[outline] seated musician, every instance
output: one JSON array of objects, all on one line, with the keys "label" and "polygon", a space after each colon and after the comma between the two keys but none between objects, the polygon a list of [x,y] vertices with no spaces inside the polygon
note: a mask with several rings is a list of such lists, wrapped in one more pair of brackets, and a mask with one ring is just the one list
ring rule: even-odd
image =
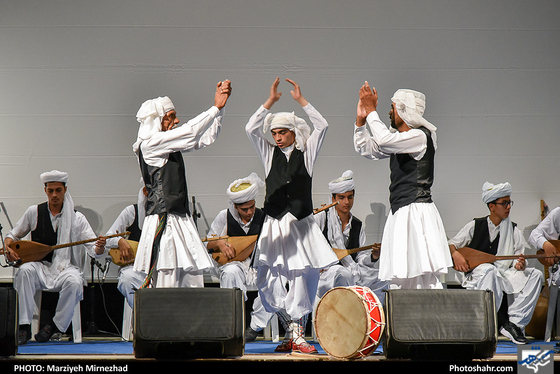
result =
[{"label": "seated musician", "polygon": [[[338,178],[328,183],[332,202],[339,202],[334,207],[314,215],[315,219],[332,247],[342,249],[352,249],[366,246],[366,237],[363,222],[350,213],[354,203],[355,189],[352,170],[347,170]],[[375,246],[369,250],[362,251],[343,257],[338,264],[332,265],[321,272],[317,293],[317,301],[330,289],[336,287],[343,287],[356,285],[370,288],[383,303],[384,297],[383,290],[388,288],[388,282],[379,280],[377,263],[380,253],[380,246]]]},{"label": "seated musician", "polygon": [[[509,182],[493,185],[487,181],[483,186],[482,200],[487,205],[490,212],[488,216],[472,220],[459,231],[455,237],[448,241],[449,246],[454,263],[454,270],[466,272],[462,284],[466,289],[485,290],[490,290],[494,293],[496,309],[500,308],[504,293],[507,294],[507,314],[508,320],[498,327],[500,332],[516,344],[527,344],[527,339],[524,333],[524,329],[531,319],[541,290],[542,280],[542,274],[539,270],[527,267],[523,254],[526,244],[521,232],[515,223],[511,222],[509,216],[513,202],[510,197],[512,192],[512,188]],[[463,247],[468,247],[499,256],[519,255],[518,260],[500,260],[493,263],[483,263],[470,272],[467,260],[456,250]]]},{"label": "seated musician", "polygon": [[125,297],[131,308],[133,308],[134,302],[134,292],[141,287],[146,277],[144,272],[135,271],[133,268],[134,258],[134,254],[128,240],[136,242],[140,240],[145,214],[145,207],[147,199],[147,191],[142,179],[141,182],[142,186],[139,191],[137,204],[128,205],[119,215],[106,234],[108,236],[118,233],[129,231],[128,239],[122,237],[106,238],[106,249],[117,248],[122,256],[118,261],[126,264],[120,268],[119,272],[117,288]]},{"label": "seated musician", "polygon": [[[254,205],[259,192],[259,188],[264,186],[264,182],[260,179],[256,173],[252,173],[248,176],[237,180],[231,183],[226,191],[230,204],[229,208],[220,211],[212,223],[208,235],[209,239],[213,236],[228,236],[233,237],[259,234],[264,220],[264,212]],[[211,240],[206,243],[209,252],[219,252],[230,261],[219,267],[220,288],[237,288],[242,289],[247,300],[247,285],[255,285],[255,270],[252,266],[255,252],[245,259],[240,261],[232,261],[235,257],[236,252],[244,248],[236,248],[225,239]],[[258,331],[264,329],[274,314],[266,312],[260,301],[259,296],[254,301],[250,324],[247,329],[245,336],[246,341],[251,341],[256,339]]]},{"label": "seated musician", "polygon": [[104,249],[104,240],[57,249],[49,254],[40,261],[25,262],[9,245],[31,233],[31,241],[48,245],[65,244],[95,238],[96,236],[84,215],[74,210],[74,203],[67,189],[68,173],[53,170],[40,175],[48,201],[42,204],[30,206],[12,230],[7,234],[4,243],[9,261],[24,261],[15,273],[14,286],[18,294],[19,324],[18,344],[26,344],[31,337],[31,324],[35,305],[34,298],[36,292],[43,290],[59,292],[59,299],[53,319],[34,336],[37,342],[47,342],[55,332],[65,332],[71,323],[75,307],[83,298],[83,286],[87,284],[83,272],[86,251],[92,257],[102,254]]},{"label": "seated musician", "polygon": [[560,285],[560,271],[558,271],[559,267],[557,264],[560,254],[557,248],[553,245],[551,241],[560,239],[560,207],[556,207],[543,219],[531,233],[528,240],[529,244],[538,250],[542,250],[547,257],[542,260],[543,264],[549,267],[550,275],[549,281],[556,285]]}]

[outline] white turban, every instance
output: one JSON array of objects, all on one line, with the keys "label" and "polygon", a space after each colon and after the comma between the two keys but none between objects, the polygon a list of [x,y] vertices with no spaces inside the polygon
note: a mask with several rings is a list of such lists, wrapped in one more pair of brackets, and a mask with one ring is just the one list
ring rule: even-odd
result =
[{"label": "white turban", "polygon": [[310,137],[311,130],[306,121],[294,115],[294,112],[279,112],[277,113],[269,113],[265,118],[263,129],[263,132],[266,133],[270,130],[280,128],[285,128],[295,133],[295,146],[299,151],[304,151],[307,139]]},{"label": "white turban", "polygon": [[56,170],[52,170],[52,171],[41,173],[40,178],[43,184],[45,184],[51,182],[58,182],[65,183],[65,185],[68,181],[68,173]]},{"label": "white turban", "polygon": [[257,198],[259,192],[259,188],[264,186],[265,184],[258,176],[257,174],[253,172],[247,177],[238,179],[231,183],[227,189],[226,193],[231,203],[236,204],[241,204],[253,200]]},{"label": "white turban", "polygon": [[354,190],[353,170],[346,170],[342,175],[342,176],[336,179],[329,182],[329,189],[332,194],[338,194],[348,192]]},{"label": "white turban", "polygon": [[174,106],[171,100],[166,96],[145,101],[141,106],[136,115],[137,120],[140,124],[137,139],[133,146],[133,150],[136,154],[140,143],[144,140],[148,139],[153,135],[161,130],[161,122],[166,113],[174,109]]},{"label": "white turban", "polygon": [[495,185],[489,182],[485,182],[482,188],[482,199],[485,204],[492,202],[502,197],[510,196],[512,192],[512,185],[508,182],[497,184]]},{"label": "white turban", "polygon": [[424,94],[420,92],[408,89],[398,89],[391,99],[394,104],[398,114],[407,125],[412,128],[417,128],[423,126],[430,130],[431,132],[435,132],[438,129],[432,124],[423,118],[423,116],[425,109],[426,99]]}]

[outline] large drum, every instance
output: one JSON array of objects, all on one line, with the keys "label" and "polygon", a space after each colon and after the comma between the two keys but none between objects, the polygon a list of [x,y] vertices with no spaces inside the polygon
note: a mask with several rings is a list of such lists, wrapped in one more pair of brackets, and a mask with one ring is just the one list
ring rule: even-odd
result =
[{"label": "large drum", "polygon": [[367,287],[350,286],[352,287],[337,287],[330,290],[321,298],[317,306],[314,322],[315,333],[321,346],[329,355],[339,358],[345,358],[349,359],[366,357],[375,351],[380,342],[385,325],[385,319],[382,305],[374,293]]}]

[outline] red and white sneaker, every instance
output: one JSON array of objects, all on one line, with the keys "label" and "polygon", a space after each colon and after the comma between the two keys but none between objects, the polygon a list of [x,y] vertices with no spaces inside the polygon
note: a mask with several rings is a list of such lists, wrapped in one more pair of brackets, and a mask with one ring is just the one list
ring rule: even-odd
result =
[{"label": "red and white sneaker", "polygon": [[299,344],[293,343],[292,344],[292,352],[296,352],[310,354],[314,354],[318,353],[317,349],[312,345],[305,341]]}]

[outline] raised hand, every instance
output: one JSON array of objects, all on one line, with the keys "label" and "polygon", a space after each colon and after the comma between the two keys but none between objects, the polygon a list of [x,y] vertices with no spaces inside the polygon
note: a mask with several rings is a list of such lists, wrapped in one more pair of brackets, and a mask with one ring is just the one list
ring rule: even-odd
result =
[{"label": "raised hand", "polygon": [[371,112],[376,110],[377,105],[378,101],[378,97],[377,92],[375,88],[371,89],[367,80],[364,85],[360,88],[359,93],[360,102],[367,116]]},{"label": "raised hand", "polygon": [[228,79],[224,81],[220,82],[217,83],[214,101],[214,106],[221,110],[226,104],[228,99],[231,94],[232,90],[231,83]]},{"label": "raised hand", "polygon": [[294,88],[290,92],[294,100],[295,100],[303,107],[307,105],[308,103],[301,93],[301,90],[299,85],[294,81],[290,79],[286,79],[286,81],[293,85]]},{"label": "raised hand", "polygon": [[278,86],[280,81],[278,76],[273,83],[270,89],[270,93],[269,97],[263,105],[263,107],[269,110],[270,110],[273,104],[279,100],[282,94],[281,92],[278,92]]}]

